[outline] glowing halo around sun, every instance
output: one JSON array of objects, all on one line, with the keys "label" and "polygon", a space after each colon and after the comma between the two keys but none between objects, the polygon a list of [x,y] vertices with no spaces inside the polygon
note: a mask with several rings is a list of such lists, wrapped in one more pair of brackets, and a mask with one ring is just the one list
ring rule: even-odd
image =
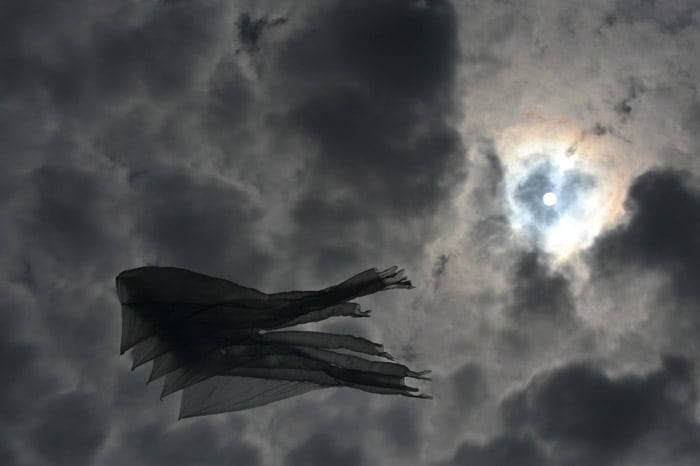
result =
[{"label": "glowing halo around sun", "polygon": [[562,261],[590,246],[599,234],[619,221],[624,211],[623,204],[629,179],[629,168],[616,152],[608,137],[601,137],[588,133],[579,126],[565,122],[540,121],[508,129],[499,136],[498,150],[504,164],[506,204],[507,214],[511,227],[521,238],[534,243],[556,261]]}]

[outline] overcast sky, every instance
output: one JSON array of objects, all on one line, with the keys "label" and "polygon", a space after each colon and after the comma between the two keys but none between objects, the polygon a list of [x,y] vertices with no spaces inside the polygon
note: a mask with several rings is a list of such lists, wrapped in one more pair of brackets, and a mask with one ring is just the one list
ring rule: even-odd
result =
[{"label": "overcast sky", "polygon": [[[0,5],[0,342],[0,463],[22,465],[376,465],[483,466],[700,465],[700,285],[700,0],[550,0],[448,1],[370,0],[334,1],[115,0],[95,1],[4,0]],[[376,395],[347,389],[321,390],[245,412],[177,421],[179,394],[159,402],[160,383],[147,386],[148,368],[130,372],[130,358],[119,354],[121,315],[113,279],[121,270],[144,265],[180,266],[268,291],[324,288],[366,268],[402,266],[417,288],[363,298],[363,307],[375,309],[371,319],[325,322],[323,329],[371,337],[416,370],[433,369],[434,381],[420,385],[433,401]],[[554,207],[539,202],[550,190],[559,197]]]}]

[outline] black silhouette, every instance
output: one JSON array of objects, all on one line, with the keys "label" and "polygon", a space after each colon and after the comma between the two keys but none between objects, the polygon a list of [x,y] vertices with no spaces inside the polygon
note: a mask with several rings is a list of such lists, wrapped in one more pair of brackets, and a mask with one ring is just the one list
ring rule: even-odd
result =
[{"label": "black silhouette", "polygon": [[173,267],[142,267],[121,272],[116,279],[123,320],[121,353],[133,348],[133,368],[153,360],[149,381],[165,376],[161,398],[182,389],[180,418],[247,409],[321,388],[345,386],[376,393],[430,398],[404,383],[404,377],[426,379],[427,372],[414,372],[394,360],[381,345],[360,337],[317,332],[279,329],[338,316],[369,317],[369,311],[361,311],[359,305],[349,300],[384,290],[396,288],[413,288],[402,272],[395,267],[382,271],[370,269],[334,286],[318,291],[294,291],[268,294],[221,279]]}]

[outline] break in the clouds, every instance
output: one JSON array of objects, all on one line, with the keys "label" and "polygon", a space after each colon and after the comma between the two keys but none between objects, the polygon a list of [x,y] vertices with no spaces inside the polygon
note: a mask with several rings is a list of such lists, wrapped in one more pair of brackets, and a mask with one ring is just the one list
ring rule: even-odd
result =
[{"label": "break in the clouds", "polygon": [[[6,369],[0,397],[0,461],[4,464],[221,464],[636,465],[691,465],[700,462],[697,409],[698,371],[698,272],[700,105],[698,100],[700,5],[697,1],[485,2],[426,0],[265,2],[215,0],[71,2],[5,1],[0,6],[0,303],[3,315],[0,358]],[[360,269],[402,263],[417,287],[409,293],[385,292],[361,303],[375,310],[372,326],[337,320],[322,329],[376,339],[409,365],[434,368],[433,401],[398,400],[340,389],[319,391],[247,412],[177,422],[177,400],[158,401],[159,386],[143,387],[148,374],[118,356],[120,317],[113,277],[121,270],[146,265],[182,266],[268,291],[323,288]]]}]

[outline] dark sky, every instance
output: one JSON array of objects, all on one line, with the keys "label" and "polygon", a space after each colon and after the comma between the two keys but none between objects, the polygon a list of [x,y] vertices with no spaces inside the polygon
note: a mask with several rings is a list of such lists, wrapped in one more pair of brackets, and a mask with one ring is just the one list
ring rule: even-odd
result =
[{"label": "dark sky", "polygon": [[[600,0],[586,2],[391,0],[315,1],[132,0],[74,1],[5,0],[0,3],[0,343],[0,465],[258,465],[681,466],[700,465],[700,286],[700,1]],[[159,386],[146,386],[147,368],[130,373],[130,359],[118,354],[121,322],[113,277],[122,270],[143,265],[181,266],[269,291],[324,288],[368,267],[403,266],[417,289],[365,297],[362,305],[375,310],[371,320],[326,322],[322,329],[371,337],[416,369],[433,369],[432,401],[373,395],[344,388],[318,391],[246,412],[177,421],[178,395],[158,401]],[[562,201],[548,211],[538,200],[551,189]]]}]

